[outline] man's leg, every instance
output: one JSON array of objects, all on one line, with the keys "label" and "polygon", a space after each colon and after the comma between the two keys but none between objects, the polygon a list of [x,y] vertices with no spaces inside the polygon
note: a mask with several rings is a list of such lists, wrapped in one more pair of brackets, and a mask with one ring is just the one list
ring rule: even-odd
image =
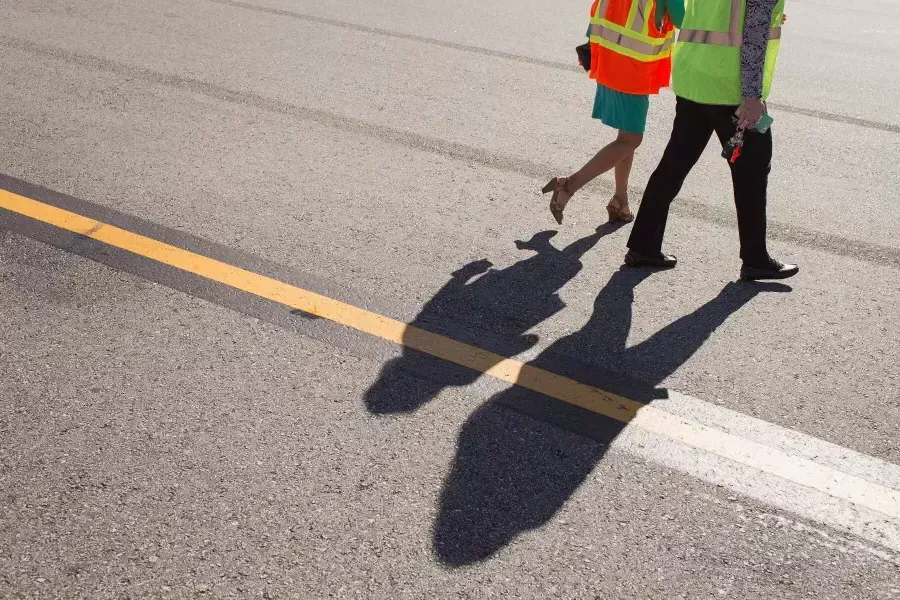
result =
[{"label": "man's leg", "polygon": [[677,101],[676,112],[672,134],[661,161],[648,182],[628,243],[629,248],[643,255],[654,257],[660,255],[670,205],[680,190],[685,179],[703,152],[714,130],[702,105],[679,97]]},{"label": "man's leg", "polygon": [[[766,220],[767,186],[772,154],[772,137],[771,130],[765,134],[750,130],[746,134],[741,154],[734,164],[729,163],[731,168],[741,248],[740,253],[743,263],[741,270],[741,279],[783,279],[791,277],[800,271],[797,265],[785,264],[771,258],[766,248]],[[707,110],[720,140],[724,145],[737,129],[731,118],[736,107],[717,107],[709,106]]]},{"label": "man's leg", "polygon": [[[733,163],[729,163],[732,177],[740,241],[740,256],[746,265],[760,267],[769,265],[769,257],[766,246],[766,220],[767,186],[773,150],[772,134],[770,130],[764,134],[754,131],[747,131],[744,137],[745,141],[739,158]],[[731,121],[737,107],[711,106],[706,108],[723,147],[736,132],[736,125]]]}]

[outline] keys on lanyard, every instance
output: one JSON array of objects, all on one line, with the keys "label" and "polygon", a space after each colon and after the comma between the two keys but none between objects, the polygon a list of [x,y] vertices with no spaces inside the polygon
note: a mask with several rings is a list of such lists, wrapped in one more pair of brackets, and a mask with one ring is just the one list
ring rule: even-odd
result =
[{"label": "keys on lanyard", "polygon": [[736,163],[740,156],[742,151],[742,147],[744,143],[744,130],[738,129],[734,135],[728,141],[723,150],[722,157],[728,159],[731,164]]}]

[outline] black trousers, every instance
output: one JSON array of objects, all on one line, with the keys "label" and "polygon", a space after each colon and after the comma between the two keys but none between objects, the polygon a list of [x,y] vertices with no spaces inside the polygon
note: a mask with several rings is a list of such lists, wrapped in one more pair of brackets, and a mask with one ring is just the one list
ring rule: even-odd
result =
[{"label": "black trousers", "polygon": [[[716,133],[723,145],[735,134],[737,128],[731,120],[737,107],[701,104],[678,97],[672,134],[662,159],[648,182],[627,246],[641,254],[654,255],[661,252],[665,229],[670,205],[680,191],[685,179],[704,151],[712,134]],[[767,264],[769,257],[766,248],[766,216],[767,186],[772,154],[772,131],[765,134],[752,131],[746,134],[741,156],[734,164],[730,164],[737,215],[741,250],[740,255],[746,265],[759,266]]]}]

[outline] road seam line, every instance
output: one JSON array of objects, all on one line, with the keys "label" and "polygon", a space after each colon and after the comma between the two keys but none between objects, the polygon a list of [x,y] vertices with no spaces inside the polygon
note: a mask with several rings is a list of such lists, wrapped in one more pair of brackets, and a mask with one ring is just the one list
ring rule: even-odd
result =
[{"label": "road seam line", "polygon": [[[275,114],[289,116],[348,133],[362,135],[383,143],[400,145],[417,151],[429,153],[454,161],[479,164],[489,168],[537,179],[556,169],[525,159],[393,127],[267,97],[251,91],[242,91],[188,76],[159,72],[97,56],[66,50],[0,34],[0,45],[86,68],[112,73],[128,78],[138,78],[174,89],[203,95],[227,103],[248,106]],[[900,268],[900,249],[805,228],[794,224],[770,221],[767,229],[771,240],[798,245],[812,250],[892,268]],[[673,214],[681,218],[699,219],[718,227],[734,228],[734,213],[712,204],[680,197],[673,207]],[[598,179],[594,184],[612,190],[612,182]],[[641,196],[644,190],[629,186],[635,196]]]}]

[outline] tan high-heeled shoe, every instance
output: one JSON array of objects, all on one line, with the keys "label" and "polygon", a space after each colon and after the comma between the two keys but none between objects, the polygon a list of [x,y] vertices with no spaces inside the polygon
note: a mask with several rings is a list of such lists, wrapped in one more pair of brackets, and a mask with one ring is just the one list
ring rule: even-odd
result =
[{"label": "tan high-heeled shoe", "polygon": [[[564,177],[556,177],[549,182],[542,190],[543,194],[554,192],[550,202],[550,209],[551,213],[558,224],[562,225],[563,221],[563,214],[565,206],[574,194],[567,189],[568,183],[568,178]],[[560,203],[559,198],[561,194],[566,194],[567,198],[566,203]]]},{"label": "tan high-heeled shoe", "polygon": [[634,220],[634,216],[631,212],[627,200],[623,200],[616,195],[614,195],[607,206],[608,213],[610,222],[618,221],[625,223],[629,223]]}]

